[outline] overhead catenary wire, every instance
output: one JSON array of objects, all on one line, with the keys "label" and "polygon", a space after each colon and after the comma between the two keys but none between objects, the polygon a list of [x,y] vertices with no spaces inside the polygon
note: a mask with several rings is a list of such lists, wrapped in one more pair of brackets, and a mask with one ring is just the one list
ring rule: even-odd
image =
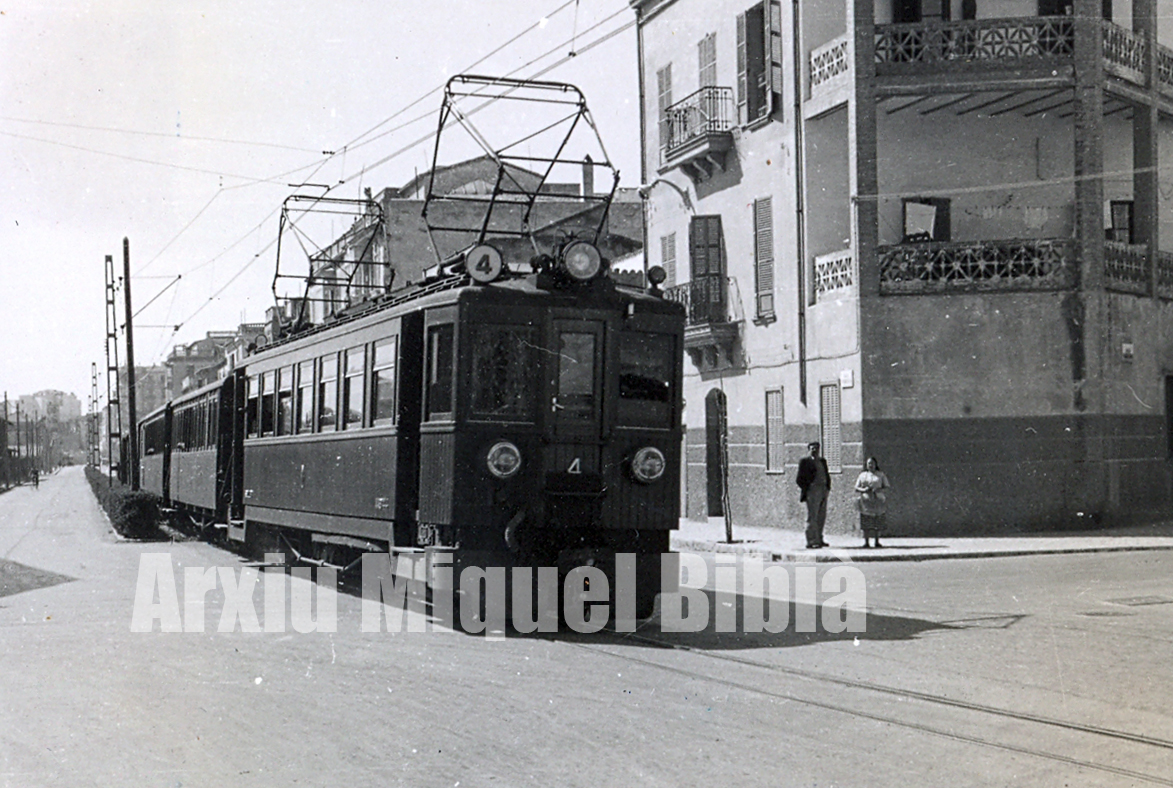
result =
[{"label": "overhead catenary wire", "polygon": [[[336,155],[335,150],[323,151],[324,159],[268,178],[228,187],[222,187],[213,197],[161,250],[138,270],[141,271],[154,262],[190,227],[216,198],[219,194],[228,189],[284,180],[293,174],[312,167],[316,168],[309,178],[321,170]],[[434,111],[422,115],[406,124],[394,128],[365,142],[361,141],[379,128],[444,88],[442,84],[423,94],[402,108],[341,147],[344,155],[347,150],[367,144],[412,123],[435,114]],[[468,66],[465,70],[474,68],[536,29],[543,27],[552,18],[573,4],[577,4],[577,0],[568,0],[551,12],[543,16]],[[278,210],[274,210],[267,214],[262,224],[270,219]],[[206,264],[200,264],[186,273],[197,270]],[[364,174],[368,168],[365,164],[360,172]],[[344,183],[348,178],[343,177],[339,183]],[[255,231],[251,230],[245,237]]]},{"label": "overhead catenary wire", "polygon": [[[259,259],[260,255],[272,248],[277,243],[275,239],[268,243],[234,275],[189,315],[177,324],[177,331],[185,325],[211,303]],[[372,164],[364,165],[362,171],[366,173],[394,159],[415,147],[433,138],[437,132],[431,131]],[[631,21],[599,37],[580,49],[579,53],[587,52],[626,30],[635,26],[635,22]],[[512,76],[567,46],[568,41],[564,41],[559,44],[509,72],[505,76]],[[550,65],[540,70],[529,78],[541,76],[570,61],[572,57],[564,56]],[[628,10],[624,8],[604,18],[583,32],[587,33],[597,29],[612,19]],[[468,114],[472,114],[490,104],[496,99],[488,98],[486,102],[471,109]],[[430,111],[405,125],[436,114],[436,111]],[[319,164],[318,170],[327,163],[328,159]],[[274,210],[267,216],[265,221],[278,211]],[[349,179],[344,177],[339,183],[344,183]],[[240,238],[234,245],[244,239]]]}]

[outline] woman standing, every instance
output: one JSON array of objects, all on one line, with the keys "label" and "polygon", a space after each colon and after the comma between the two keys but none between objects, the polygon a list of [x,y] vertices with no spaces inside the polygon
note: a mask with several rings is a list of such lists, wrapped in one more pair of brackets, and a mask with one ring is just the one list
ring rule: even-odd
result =
[{"label": "woman standing", "polygon": [[872,539],[877,548],[881,547],[879,537],[885,526],[886,516],[886,491],[890,486],[887,476],[880,470],[876,457],[868,457],[864,471],[858,476],[854,489],[859,495],[857,506],[860,513],[860,522],[864,537],[864,548],[872,547]]}]

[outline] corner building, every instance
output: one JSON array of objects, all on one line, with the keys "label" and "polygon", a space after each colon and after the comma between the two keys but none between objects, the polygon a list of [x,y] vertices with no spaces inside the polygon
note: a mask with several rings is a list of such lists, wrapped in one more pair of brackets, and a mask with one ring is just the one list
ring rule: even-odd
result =
[{"label": "corner building", "polygon": [[793,474],[809,440],[820,440],[833,474],[828,533],[849,531],[856,521],[851,488],[866,456],[875,455],[893,482],[888,524],[892,533],[938,535],[1072,527],[1159,517],[1173,501],[1173,212],[1173,0],[762,0],[631,0],[638,22],[647,255],[669,272],[669,296],[687,304],[686,513],[689,518],[729,515],[735,524],[804,527]]}]

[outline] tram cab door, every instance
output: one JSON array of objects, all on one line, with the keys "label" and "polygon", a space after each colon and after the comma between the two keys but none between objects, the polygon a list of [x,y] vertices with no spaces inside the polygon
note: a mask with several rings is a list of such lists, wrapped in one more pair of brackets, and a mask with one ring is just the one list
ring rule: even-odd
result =
[{"label": "tram cab door", "polygon": [[[601,449],[603,425],[603,361],[605,333],[602,320],[557,319],[553,321],[552,353],[547,354],[549,390],[547,430],[548,451],[545,466],[547,492],[588,499],[602,494],[604,488],[601,470]],[[580,509],[574,518],[581,519],[587,514]]]}]

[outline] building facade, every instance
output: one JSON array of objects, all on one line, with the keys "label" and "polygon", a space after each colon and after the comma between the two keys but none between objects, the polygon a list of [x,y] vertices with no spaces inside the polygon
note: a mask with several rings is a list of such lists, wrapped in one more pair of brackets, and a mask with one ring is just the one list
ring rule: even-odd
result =
[{"label": "building facade", "polygon": [[866,456],[876,456],[894,484],[889,517],[892,531],[909,534],[1004,532],[1160,516],[1173,500],[1170,415],[1173,400],[1173,188],[1173,48],[1173,3],[1166,0],[844,0],[824,3],[729,0],[631,0],[638,19],[643,153],[649,262],[663,264],[690,314],[685,346],[693,365],[687,381],[687,516],[728,515],[737,523],[802,527],[794,472],[809,440],[820,440],[833,472],[830,530],[849,530],[856,519],[851,488]]}]

